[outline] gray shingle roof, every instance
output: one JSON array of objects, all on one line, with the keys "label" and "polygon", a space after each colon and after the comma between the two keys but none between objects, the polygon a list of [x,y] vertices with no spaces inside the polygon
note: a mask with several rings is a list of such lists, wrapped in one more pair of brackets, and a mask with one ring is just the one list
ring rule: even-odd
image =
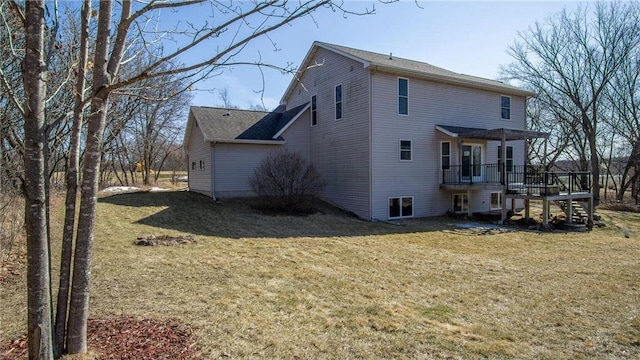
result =
[{"label": "gray shingle roof", "polygon": [[212,139],[236,139],[240,134],[269,114],[268,112],[206,107],[192,106],[190,110],[205,138]]},{"label": "gray shingle roof", "polygon": [[323,42],[316,42],[317,45],[340,52],[356,58],[373,66],[392,71],[430,78],[433,80],[439,80],[468,86],[493,89],[525,96],[532,96],[534,94],[523,89],[503,83],[499,81],[469,75],[461,74],[451,71],[426,63],[402,58],[388,54],[381,54]]},{"label": "gray shingle roof", "polygon": [[285,106],[281,105],[277,109],[263,117],[263,118],[238,136],[237,139],[271,140],[283,128],[305,107],[306,107],[308,103],[299,106],[285,111]]},{"label": "gray shingle roof", "polygon": [[271,112],[206,107],[192,106],[190,110],[206,140],[216,139],[217,140],[281,140],[273,138],[302,111],[309,104],[304,104],[290,110],[286,110],[283,104]]}]

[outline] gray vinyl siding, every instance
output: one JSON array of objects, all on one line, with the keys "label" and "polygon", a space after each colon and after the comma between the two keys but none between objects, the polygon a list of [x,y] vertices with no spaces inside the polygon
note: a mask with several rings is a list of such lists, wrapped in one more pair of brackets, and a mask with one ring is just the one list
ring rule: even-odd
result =
[{"label": "gray vinyl siding", "polygon": [[309,124],[310,110],[306,110],[294,123],[289,126],[281,136],[286,142],[284,146],[288,150],[296,152],[302,155],[305,159],[309,159]]},{"label": "gray vinyl siding", "polygon": [[[440,141],[451,141],[452,156],[451,165],[458,164],[459,153],[457,140],[441,135],[435,128],[436,124],[469,127],[525,129],[525,98],[511,95],[511,120],[501,120],[500,96],[504,94],[409,78],[409,115],[398,115],[397,75],[378,72],[372,75],[372,159],[372,179],[373,219],[388,219],[388,197],[414,196],[414,217],[442,215],[451,209],[451,193],[439,189],[442,174],[440,170]],[[473,192],[471,200],[473,211],[489,210],[490,191]],[[474,141],[483,146],[483,163],[497,163],[497,142]],[[399,161],[399,139],[412,139],[412,162]],[[523,141],[507,143],[514,148],[514,164],[522,164],[524,147]]]},{"label": "gray vinyl siding", "polygon": [[[313,60],[324,65],[308,69],[301,78],[302,85],[298,84],[293,90],[290,97],[286,99],[287,109],[310,101],[313,94],[317,96],[318,125],[310,127],[310,116],[308,111],[301,120],[309,129],[309,157],[323,177],[326,187],[322,197],[366,219],[370,219],[369,162],[369,75],[361,63],[320,48]],[[342,120],[335,120],[334,86],[342,84]]]},{"label": "gray vinyl siding", "polygon": [[214,180],[214,190],[217,198],[243,197],[256,195],[249,182],[249,178],[253,175],[255,169],[267,155],[285,148],[300,153],[305,159],[309,156],[308,143],[308,125],[302,121],[304,114],[281,135],[286,141],[285,145],[274,145],[252,144],[245,143],[241,144],[217,143],[213,146]]},{"label": "gray vinyl siding", "polygon": [[[194,121],[194,125],[191,130],[189,145],[187,150],[188,158],[188,178],[189,190],[207,195],[208,196],[212,196],[211,189],[211,148],[209,143],[204,141],[204,136],[198,127],[196,127]],[[200,161],[204,161],[204,170],[200,170],[199,163]],[[195,170],[192,169],[192,162],[195,162]]]},{"label": "gray vinyl siding", "polygon": [[216,198],[225,198],[234,197],[255,196],[255,192],[252,190],[249,180],[255,169],[266,155],[273,151],[281,150],[281,147],[276,145],[238,144],[216,143],[213,147],[214,175],[214,189]]}]

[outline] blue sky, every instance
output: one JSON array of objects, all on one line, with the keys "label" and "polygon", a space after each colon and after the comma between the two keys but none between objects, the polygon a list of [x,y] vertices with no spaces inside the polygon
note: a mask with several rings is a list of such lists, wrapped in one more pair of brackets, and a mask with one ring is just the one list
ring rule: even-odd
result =
[{"label": "blue sky", "polygon": [[[572,9],[580,4],[575,1],[419,1],[420,8],[412,1],[403,1],[387,5],[372,1],[347,1],[346,6],[355,10],[371,7],[375,2],[376,14],[364,16],[346,16],[323,8],[314,15],[317,26],[311,18],[304,18],[271,34],[271,38],[280,50],[276,52],[268,39],[259,39],[242,54],[246,59],[262,59],[281,65],[292,63],[298,66],[315,40],[367,50],[425,62],[457,72],[489,78],[497,78],[499,66],[511,62],[506,50],[516,39],[518,31],[525,31],[528,27],[565,8]],[[227,88],[233,104],[243,108],[263,102],[268,109],[274,109],[291,80],[291,75],[268,69],[264,70],[264,93],[259,93],[263,88],[263,79],[258,68],[245,66],[232,68],[210,80],[196,85],[192,105],[205,106],[221,106],[222,102],[215,90]]]}]

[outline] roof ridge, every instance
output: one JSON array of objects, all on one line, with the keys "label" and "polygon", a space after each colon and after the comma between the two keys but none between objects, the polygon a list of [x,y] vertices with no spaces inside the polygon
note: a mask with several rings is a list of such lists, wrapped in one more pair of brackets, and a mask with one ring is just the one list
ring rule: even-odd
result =
[{"label": "roof ridge", "polygon": [[[441,70],[455,74],[475,77],[487,80],[493,80],[478,76],[461,73],[456,72],[430,63],[429,62],[412,59],[399,56],[393,56],[391,52],[389,55],[383,53],[346,46],[335,44],[323,42],[317,42],[337,49],[343,48],[371,54],[378,56],[387,56],[391,58],[390,60],[398,59],[400,60],[407,61],[424,64],[437,68]],[[368,61],[367,59],[363,59],[361,60]]]},{"label": "roof ridge", "polygon": [[247,109],[231,108],[223,107],[209,106],[191,105],[190,108],[198,108],[209,109],[222,110],[237,111],[261,113],[269,113],[273,111],[263,110],[255,110]]}]

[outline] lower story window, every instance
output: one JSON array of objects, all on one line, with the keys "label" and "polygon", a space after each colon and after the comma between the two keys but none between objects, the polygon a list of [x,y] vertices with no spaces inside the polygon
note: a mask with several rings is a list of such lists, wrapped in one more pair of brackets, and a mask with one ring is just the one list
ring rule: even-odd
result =
[{"label": "lower story window", "polygon": [[413,197],[399,197],[395,198],[389,198],[389,218],[396,218],[413,217]]},{"label": "lower story window", "polygon": [[466,193],[462,193],[458,194],[453,194],[452,197],[452,204],[453,212],[467,212],[469,208],[469,204],[468,197]]},{"label": "lower story window", "polygon": [[492,192],[491,195],[491,199],[490,197],[491,202],[490,202],[492,211],[493,210],[496,209],[501,209],[502,207],[502,193],[500,192]]}]

